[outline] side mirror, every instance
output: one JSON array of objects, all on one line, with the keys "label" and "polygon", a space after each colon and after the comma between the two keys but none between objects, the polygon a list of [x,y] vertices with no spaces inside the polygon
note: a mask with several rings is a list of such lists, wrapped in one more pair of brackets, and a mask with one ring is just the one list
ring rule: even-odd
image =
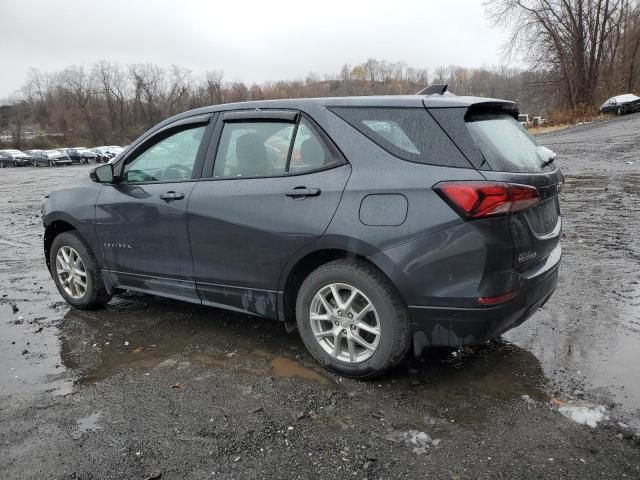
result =
[{"label": "side mirror", "polygon": [[103,165],[98,166],[91,170],[90,174],[90,178],[95,182],[108,184],[113,183],[114,179],[113,165],[108,163]]}]

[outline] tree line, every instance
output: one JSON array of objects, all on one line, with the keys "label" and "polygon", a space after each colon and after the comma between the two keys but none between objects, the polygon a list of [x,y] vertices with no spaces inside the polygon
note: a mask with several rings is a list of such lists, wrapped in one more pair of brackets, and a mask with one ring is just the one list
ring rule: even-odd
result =
[{"label": "tree line", "polygon": [[[324,75],[310,74],[304,79],[247,84],[239,81],[226,81],[222,70],[211,70],[199,75],[184,67],[173,65],[167,68],[151,64],[122,65],[114,62],[100,61],[91,65],[71,66],[56,72],[29,71],[26,82],[9,105],[0,108],[0,132],[12,132],[11,144],[17,148],[73,145],[126,144],[163,119],[182,111],[207,105],[253,100],[306,97],[388,94],[413,94],[429,84],[447,82],[450,91],[458,94],[505,98],[519,101],[521,112],[561,118],[592,113],[603,100],[615,94],[640,92],[640,7],[635,0],[488,0],[485,4],[488,13],[496,22],[510,29],[512,35],[505,54],[518,55],[529,65],[526,69],[499,67],[469,68],[457,66],[442,67],[431,70],[409,66],[405,63],[373,59],[354,65],[344,65],[339,72]],[[20,133],[28,124],[40,131],[60,134],[56,137],[40,136],[26,140]]]}]

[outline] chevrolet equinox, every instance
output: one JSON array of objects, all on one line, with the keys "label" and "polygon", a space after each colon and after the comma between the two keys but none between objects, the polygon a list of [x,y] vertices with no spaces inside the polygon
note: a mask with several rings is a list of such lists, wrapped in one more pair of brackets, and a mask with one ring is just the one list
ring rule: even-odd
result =
[{"label": "chevrolet equinox", "polygon": [[74,307],[86,310],[101,307],[119,290],[141,292],[283,321],[289,330],[296,327],[308,351],[320,364],[342,375],[367,379],[381,374],[399,362],[411,348],[417,353],[432,345],[454,347],[487,341],[522,323],[549,299],[556,286],[561,255],[561,224],[558,196],[563,180],[551,150],[541,146],[519,125],[517,105],[509,101],[441,94],[280,100],[218,105],[186,112],[167,119],[137,139],[114,161],[49,194],[43,209],[44,247],[47,265],[61,295]]}]

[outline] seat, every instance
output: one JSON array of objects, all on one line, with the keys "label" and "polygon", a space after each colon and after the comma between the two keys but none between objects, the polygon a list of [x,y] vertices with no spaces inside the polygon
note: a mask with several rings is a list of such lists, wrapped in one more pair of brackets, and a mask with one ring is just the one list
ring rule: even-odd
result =
[{"label": "seat", "polygon": [[315,138],[309,138],[301,143],[300,151],[301,165],[296,169],[301,170],[307,170],[321,168],[325,163],[325,150]]},{"label": "seat", "polygon": [[247,133],[240,136],[236,142],[236,152],[237,166],[234,173],[238,176],[267,176],[271,174],[271,170],[267,158],[267,154],[265,146],[260,136],[254,133]]}]

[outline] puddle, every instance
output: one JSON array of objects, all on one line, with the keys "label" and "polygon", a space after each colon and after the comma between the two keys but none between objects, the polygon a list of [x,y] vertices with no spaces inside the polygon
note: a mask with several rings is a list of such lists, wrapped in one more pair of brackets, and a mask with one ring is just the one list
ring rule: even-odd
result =
[{"label": "puddle", "polygon": [[289,377],[315,381],[324,384],[328,384],[329,380],[315,371],[305,367],[295,360],[283,357],[276,357],[271,362],[271,373],[277,377]]},{"label": "puddle", "polygon": [[85,433],[90,432],[101,430],[103,428],[98,422],[102,416],[102,412],[98,411],[91,414],[85,417],[78,419],[76,423],[76,429],[72,432],[71,437],[77,440],[82,437]]},{"label": "puddle", "polygon": [[[288,357],[304,348],[297,336],[287,334],[280,323],[225,313],[219,310],[137,295],[128,295],[106,310],[91,312],[69,311],[60,325],[60,354],[63,364],[78,375],[77,383],[81,385],[96,382],[129,369],[148,372],[158,369],[181,368],[190,364],[228,369],[249,375],[269,375],[282,378],[286,377],[326,384],[330,383],[326,377]],[[126,302],[132,302],[133,312],[126,308]]]},{"label": "puddle", "polygon": [[469,425],[481,425],[490,420],[497,407],[515,401],[521,402],[524,395],[533,401],[547,402],[550,397],[546,391],[547,381],[538,359],[528,351],[507,342],[497,340],[487,344],[455,351],[437,350],[427,354],[419,360],[412,360],[377,382],[383,386],[403,393],[409,401],[424,405],[431,411],[442,417]]}]

